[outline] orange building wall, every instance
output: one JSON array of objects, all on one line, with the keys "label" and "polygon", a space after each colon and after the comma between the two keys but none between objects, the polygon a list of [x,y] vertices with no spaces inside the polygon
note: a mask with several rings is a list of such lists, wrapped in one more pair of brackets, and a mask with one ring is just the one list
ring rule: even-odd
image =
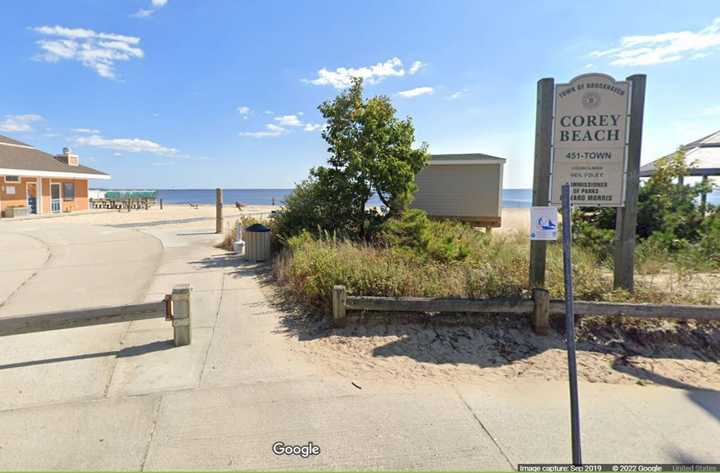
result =
[{"label": "orange building wall", "polygon": [[[26,184],[29,182],[36,182],[35,178],[30,178],[22,177],[20,183],[6,183],[3,176],[0,180],[0,205],[2,209],[3,217],[5,210],[11,207],[18,207],[27,206],[27,194],[26,192],[27,188]],[[16,193],[12,194],[7,193],[7,188],[9,188],[14,187]]]},{"label": "orange building wall", "polygon": [[[56,183],[60,184],[61,205],[61,212],[70,212],[84,210],[88,209],[88,180],[70,179],[53,179],[55,178],[49,180],[48,187],[48,195],[47,199],[49,208],[50,204],[50,183]],[[75,197],[71,200],[66,199],[63,193],[63,188],[62,184],[68,182],[73,182],[75,185]]]},{"label": "orange building wall", "polygon": [[50,179],[46,178],[42,178],[42,213],[45,214],[50,213],[51,206],[50,197]]},{"label": "orange building wall", "polygon": [[[42,194],[41,213],[45,214],[50,212],[51,207],[50,190],[50,183],[59,183],[61,186],[61,212],[68,212],[86,210],[89,208],[88,201],[88,181],[80,179],[63,179],[41,178],[41,186],[38,186],[38,195]],[[34,177],[22,177],[20,183],[5,183],[3,178],[0,177],[0,206],[4,215],[4,210],[10,207],[27,206],[26,183],[30,182],[34,183],[38,180]],[[62,184],[65,182],[75,182],[75,198],[67,201],[62,194]],[[15,186],[15,195],[7,194],[6,189],[7,186]]]}]

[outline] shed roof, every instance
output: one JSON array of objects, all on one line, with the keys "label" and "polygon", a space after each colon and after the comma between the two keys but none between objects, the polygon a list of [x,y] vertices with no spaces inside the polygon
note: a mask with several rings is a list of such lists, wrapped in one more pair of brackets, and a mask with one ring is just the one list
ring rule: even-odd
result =
[{"label": "shed roof", "polygon": [[[685,152],[685,160],[689,167],[688,171],[688,175],[693,176],[705,176],[720,175],[720,130],[690,143],[684,146]],[[640,177],[649,177],[654,173],[656,164],[660,160],[655,160],[640,167]],[[671,154],[665,156],[661,159],[671,156]]]},{"label": "shed roof", "polygon": [[36,176],[47,177],[70,178],[103,179],[109,179],[110,175],[84,165],[71,166],[60,161],[53,156],[37,149],[27,144],[0,134],[0,175]]},{"label": "shed roof", "polygon": [[480,153],[471,153],[467,154],[432,154],[428,165],[457,164],[500,164],[505,163],[506,159],[502,158]]}]

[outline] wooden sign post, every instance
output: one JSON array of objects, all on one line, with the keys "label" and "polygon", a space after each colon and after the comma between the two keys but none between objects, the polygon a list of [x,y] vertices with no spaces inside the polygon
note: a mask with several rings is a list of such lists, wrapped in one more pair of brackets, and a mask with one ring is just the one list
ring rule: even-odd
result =
[{"label": "wooden sign post", "polygon": [[[552,142],[552,131],[553,107],[555,86],[553,78],[545,78],[537,82],[537,99],[534,170],[532,200],[532,207],[547,206],[549,201],[551,152]],[[545,282],[547,241],[533,240],[530,247],[530,260],[529,275],[531,288],[545,288]]]},{"label": "wooden sign post", "polygon": [[216,188],[216,233],[223,233],[223,192],[221,188]]},{"label": "wooden sign post", "polygon": [[634,291],[634,256],[638,209],[639,183],[639,175],[641,152],[646,82],[646,76],[641,74],[631,76],[627,78],[631,86],[629,134],[628,138],[625,192],[625,206],[617,209],[614,266],[614,287]]}]

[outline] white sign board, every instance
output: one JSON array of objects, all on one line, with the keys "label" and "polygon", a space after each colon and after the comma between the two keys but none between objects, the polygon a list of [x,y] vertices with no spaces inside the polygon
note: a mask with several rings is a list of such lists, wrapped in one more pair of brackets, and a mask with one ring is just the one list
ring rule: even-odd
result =
[{"label": "white sign board", "polygon": [[555,89],[555,102],[553,132],[553,147],[551,171],[550,202],[554,205],[560,205],[561,185],[571,183],[571,204],[580,207],[593,207],[597,206],[624,207],[624,192],[627,124],[628,120],[629,86],[627,82],[616,82],[612,77],[602,74],[586,74],[577,77],[567,84],[558,84]]},{"label": "white sign board", "polygon": [[6,194],[9,195],[14,195],[16,194],[15,190],[15,186],[6,186],[5,189]]},{"label": "white sign board", "polygon": [[556,207],[548,206],[542,207],[531,207],[531,213],[530,240],[557,240],[558,235],[557,231],[558,221],[558,210]]}]

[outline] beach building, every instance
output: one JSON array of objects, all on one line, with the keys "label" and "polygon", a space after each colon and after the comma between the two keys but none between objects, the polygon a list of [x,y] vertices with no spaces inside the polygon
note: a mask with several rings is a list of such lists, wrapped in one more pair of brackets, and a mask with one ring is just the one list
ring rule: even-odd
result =
[{"label": "beach building", "polygon": [[442,218],[451,218],[469,222],[488,228],[501,227],[503,170],[506,159],[478,153],[471,154],[440,154],[432,155],[426,166],[416,176],[417,191],[412,206],[426,211],[430,216]]},{"label": "beach building", "polygon": [[61,154],[53,156],[25,143],[0,135],[0,217],[10,217],[29,214],[44,214],[88,210],[88,179],[110,179],[110,175],[80,164],[78,157],[66,147]]}]

